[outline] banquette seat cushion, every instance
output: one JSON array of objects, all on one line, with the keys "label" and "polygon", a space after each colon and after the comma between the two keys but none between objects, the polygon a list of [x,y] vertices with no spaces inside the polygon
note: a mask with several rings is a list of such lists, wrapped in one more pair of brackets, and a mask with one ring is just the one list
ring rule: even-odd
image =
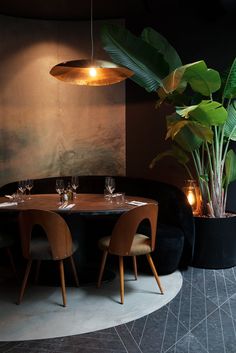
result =
[{"label": "banquette seat cushion", "polygon": [[[119,176],[115,176],[116,184],[116,191],[124,192],[128,195],[133,196],[138,196],[150,198],[158,201],[159,208],[158,215],[158,221],[156,243],[156,249],[153,254],[153,258],[159,274],[161,275],[171,273],[178,268],[184,269],[191,263],[194,243],[194,221],[191,209],[183,192],[175,186],[154,180]],[[80,183],[78,193],[103,193],[105,176],[79,176]],[[59,177],[52,177],[34,180],[34,186],[32,190],[33,194],[48,193],[55,193],[55,180]],[[15,192],[17,188],[17,182],[4,185],[0,189],[0,195],[9,194]],[[139,227],[148,234],[148,228],[146,224],[143,224]],[[62,177],[66,183],[71,180],[68,175],[67,177]],[[108,235],[104,228],[103,236]],[[141,263],[141,268],[145,269],[145,265]]]}]

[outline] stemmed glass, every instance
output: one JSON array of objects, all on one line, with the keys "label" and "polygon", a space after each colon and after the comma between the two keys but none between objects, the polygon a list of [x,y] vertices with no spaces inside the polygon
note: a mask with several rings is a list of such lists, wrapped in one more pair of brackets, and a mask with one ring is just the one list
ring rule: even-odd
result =
[{"label": "stemmed glass", "polygon": [[22,195],[21,201],[24,202],[24,194],[26,190],[26,181],[24,180],[22,180],[18,182],[18,190],[19,190],[21,195]]},{"label": "stemmed glass", "polygon": [[79,186],[79,180],[78,176],[72,176],[71,181],[71,185],[74,192],[73,195],[74,198],[78,197],[76,195],[76,191]]},{"label": "stemmed glass", "polygon": [[64,180],[62,179],[56,179],[56,190],[59,195],[60,196],[64,191]]},{"label": "stemmed glass", "polygon": [[115,179],[112,177],[106,177],[105,180],[105,187],[108,192],[110,196],[112,196],[115,189]]},{"label": "stemmed glass", "polygon": [[31,199],[31,195],[30,192],[33,187],[33,180],[31,179],[27,179],[25,183],[25,186],[29,193],[28,194],[28,199]]}]

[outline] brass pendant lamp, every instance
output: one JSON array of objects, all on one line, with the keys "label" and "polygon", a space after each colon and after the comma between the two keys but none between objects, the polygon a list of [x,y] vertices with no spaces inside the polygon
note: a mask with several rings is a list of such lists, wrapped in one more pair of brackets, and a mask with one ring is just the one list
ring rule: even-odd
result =
[{"label": "brass pendant lamp", "polygon": [[91,0],[91,19],[90,23],[91,35],[91,60],[76,60],[64,62],[60,63],[56,65],[50,70],[50,74],[56,78],[62,81],[73,84],[79,85],[96,86],[100,86],[114,84],[120,82],[133,75],[132,71],[124,67],[121,67],[111,62],[100,60],[95,60],[93,50],[93,0]]}]

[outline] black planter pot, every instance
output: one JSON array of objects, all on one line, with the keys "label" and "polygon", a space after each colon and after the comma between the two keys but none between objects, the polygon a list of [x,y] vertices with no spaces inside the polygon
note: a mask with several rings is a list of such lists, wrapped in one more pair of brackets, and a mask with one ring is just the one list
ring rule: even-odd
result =
[{"label": "black planter pot", "polygon": [[220,218],[213,218],[195,217],[195,242],[193,260],[192,265],[196,267],[212,269],[220,269],[232,267],[236,265],[236,217]]}]

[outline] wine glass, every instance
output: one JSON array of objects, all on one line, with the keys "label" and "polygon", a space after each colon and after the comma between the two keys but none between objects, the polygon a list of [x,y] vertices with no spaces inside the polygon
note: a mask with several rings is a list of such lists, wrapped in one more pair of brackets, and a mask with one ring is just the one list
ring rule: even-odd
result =
[{"label": "wine glass", "polygon": [[64,180],[62,179],[56,179],[56,190],[59,195],[60,196],[64,191]]},{"label": "wine glass", "polygon": [[23,197],[20,197],[22,203],[23,201],[24,203],[24,194],[26,190],[26,180],[22,180],[18,182],[18,190],[20,191],[20,195]]},{"label": "wine glass", "polygon": [[110,195],[111,196],[112,196],[115,189],[115,179],[112,177],[106,177],[105,180],[105,187],[108,192]]},{"label": "wine glass", "polygon": [[71,185],[74,192],[74,198],[76,198],[76,191],[79,186],[79,180],[78,176],[72,176],[71,181]]},{"label": "wine glass", "polygon": [[30,192],[33,187],[33,180],[31,179],[27,179],[25,183],[26,189],[27,189],[29,193],[28,194],[28,199],[31,199],[31,195]]}]

